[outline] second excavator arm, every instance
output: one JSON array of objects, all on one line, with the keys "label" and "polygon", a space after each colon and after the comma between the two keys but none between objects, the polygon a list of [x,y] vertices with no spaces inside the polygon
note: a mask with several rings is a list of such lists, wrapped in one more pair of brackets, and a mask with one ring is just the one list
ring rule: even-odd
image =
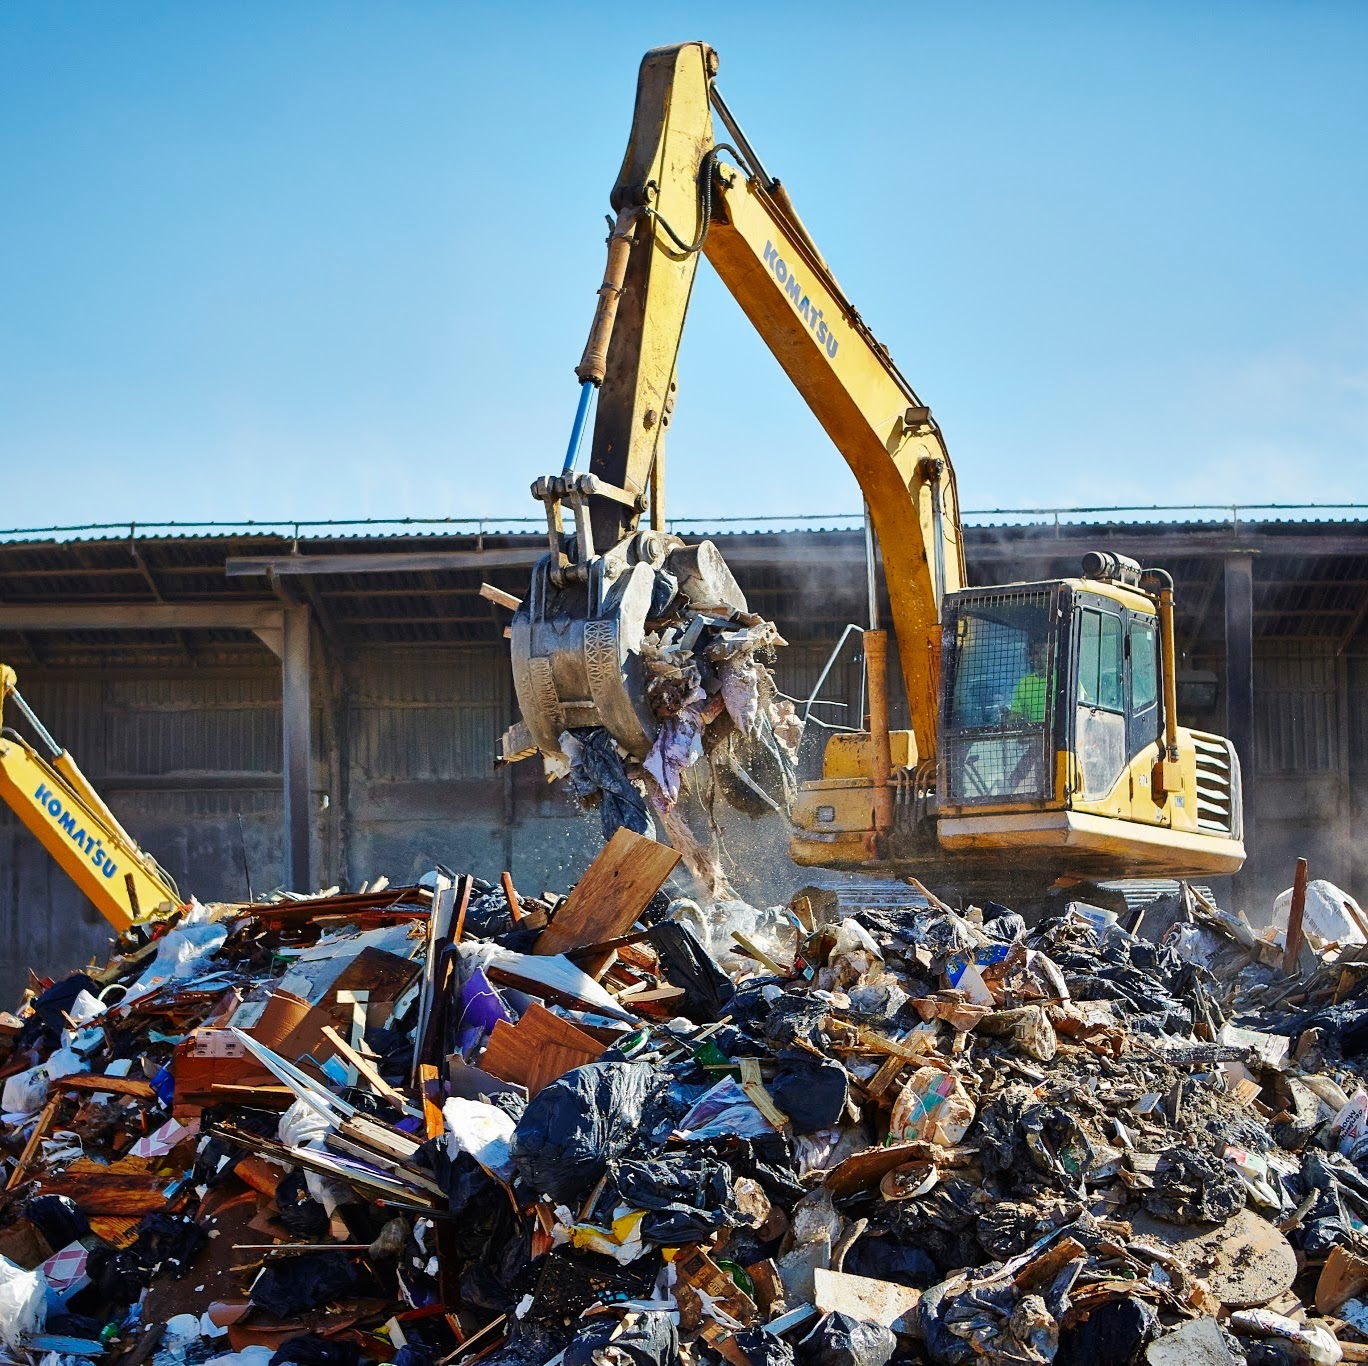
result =
[{"label": "second excavator arm", "polygon": [[13,702],[51,753],[47,759],[15,731],[0,728],[0,795],[112,926],[121,933],[140,919],[181,906],[183,901],[172,879],[128,834],[70,755],[50,735],[19,693],[14,669],[0,663],[0,703]]},{"label": "second excavator arm", "polygon": [[[690,43],[653,50],[642,60],[631,139],[611,200],[617,215],[609,245],[609,262],[588,346],[577,372],[583,385],[600,388],[588,470],[602,490],[585,499],[594,546],[605,550],[633,531],[649,504],[652,526],[663,529],[663,437],[673,408],[676,359],[698,258],[705,255],[845,459],[861,488],[879,544],[919,760],[935,759],[941,599],[966,583],[955,474],[937,423],[845,294],[794,209],[782,184],[768,174],[715,87],[716,53],[703,43]],[[717,145],[714,111],[734,145]]]}]

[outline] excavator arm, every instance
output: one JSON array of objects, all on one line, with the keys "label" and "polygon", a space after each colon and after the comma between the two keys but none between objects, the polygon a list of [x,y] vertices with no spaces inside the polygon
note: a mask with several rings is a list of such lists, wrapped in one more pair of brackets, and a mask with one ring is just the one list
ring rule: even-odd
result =
[{"label": "excavator arm", "polygon": [[[699,254],[706,256],[849,465],[863,493],[879,543],[919,760],[935,759],[941,600],[966,582],[955,476],[940,429],[843,291],[796,213],[782,184],[767,174],[715,87],[716,53],[700,42],[653,50],[642,60],[631,139],[611,198],[617,217],[609,247],[609,264],[588,346],[577,372],[583,384],[600,387],[588,470],[611,493],[588,498],[594,545],[612,547],[632,532],[649,504],[653,528],[663,529],[663,439],[674,403],[676,358]],[[716,145],[714,109],[735,145]]]},{"label": "excavator arm", "polygon": [[181,906],[183,900],[170,876],[131,838],[68,753],[55,742],[18,692],[15,670],[0,663],[0,703],[13,702],[52,753],[49,761],[12,728],[0,729],[0,796],[116,930],[122,932],[140,919]]}]

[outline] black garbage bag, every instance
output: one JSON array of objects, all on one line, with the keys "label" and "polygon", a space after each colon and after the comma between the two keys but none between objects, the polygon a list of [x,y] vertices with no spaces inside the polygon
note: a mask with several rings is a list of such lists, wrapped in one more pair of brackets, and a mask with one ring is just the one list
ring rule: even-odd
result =
[{"label": "black garbage bag", "polygon": [[363,1294],[371,1279],[363,1273],[353,1254],[339,1252],[310,1253],[276,1260],[268,1264],[253,1282],[250,1293],[250,1302],[281,1318],[290,1318],[347,1297]]},{"label": "black garbage bag", "polygon": [[37,1017],[53,1032],[59,1034],[68,1027],[65,1011],[69,1011],[79,994],[84,990],[95,996],[99,989],[89,976],[78,971],[55,983],[36,997],[33,1008]]},{"label": "black garbage bag", "polygon": [[28,1200],[23,1207],[22,1213],[37,1229],[51,1248],[56,1251],[90,1234],[91,1230],[86,1216],[69,1197],[55,1194],[40,1194]]},{"label": "black garbage bag", "polygon": [[151,1272],[163,1271],[178,1279],[189,1273],[196,1258],[209,1241],[207,1231],[187,1215],[173,1215],[159,1211],[145,1216],[140,1223],[132,1249],[140,1264]]},{"label": "black garbage bag", "polygon": [[1061,1330],[1054,1366],[1138,1366],[1145,1348],[1158,1334],[1160,1325],[1156,1311],[1142,1299],[1128,1297],[1105,1303],[1091,1310],[1082,1321]]},{"label": "black garbage bag", "polygon": [[654,833],[654,825],[643,793],[627,776],[623,759],[611,734],[603,727],[573,729],[571,733],[580,743],[573,760],[567,782],[586,809],[599,805],[602,836],[606,842],[621,826],[646,836]]},{"label": "black garbage bag", "polygon": [[1239,1177],[1225,1164],[1210,1154],[1194,1148],[1174,1147],[1164,1153],[1153,1175],[1154,1187],[1144,1193],[1144,1204],[1149,1213],[1160,1219],[1177,1224],[1224,1223],[1245,1207],[1245,1188]]},{"label": "black garbage bag", "polygon": [[140,1265],[132,1250],[118,1250],[102,1242],[90,1251],[86,1269],[95,1290],[104,1300],[119,1305],[132,1304],[151,1283],[151,1272]]},{"label": "black garbage bag", "polygon": [[639,1314],[631,1326],[620,1330],[618,1321],[610,1317],[595,1318],[580,1328],[565,1349],[563,1366],[594,1366],[595,1353],[611,1345],[620,1366],[624,1357],[635,1366],[674,1366],[678,1359],[679,1345],[677,1330],[671,1315],[665,1312],[650,1311]]},{"label": "black garbage bag", "polygon": [[361,1351],[355,1343],[345,1340],[328,1340],[310,1332],[288,1340],[271,1357],[269,1366],[358,1366]]},{"label": "black garbage bag", "polygon": [[843,1067],[833,1060],[821,1061],[804,1054],[801,1058],[787,1058],[767,1089],[778,1107],[789,1116],[794,1134],[804,1135],[833,1127],[845,1110],[848,1093],[848,1077]]},{"label": "black garbage bag", "polygon": [[609,1164],[610,1175],[622,1203],[647,1212],[640,1229],[643,1240],[669,1246],[702,1241],[739,1219],[729,1170],[722,1162],[699,1153],[684,1151],[648,1160],[623,1160]]},{"label": "black garbage bag", "polygon": [[783,1339],[758,1327],[753,1327],[735,1335],[734,1341],[751,1366],[794,1366],[795,1356],[792,1347]]},{"label": "black garbage bag", "polygon": [[892,1331],[880,1324],[856,1319],[837,1310],[824,1315],[815,1326],[797,1345],[796,1356],[799,1366],[885,1366],[896,1350],[898,1341]]},{"label": "black garbage bag", "polygon": [[1303,1217],[1299,1227],[1289,1235],[1294,1244],[1311,1260],[1327,1257],[1333,1247],[1349,1239],[1349,1222],[1340,1194],[1340,1173],[1332,1169],[1323,1153],[1312,1151],[1305,1156],[1298,1180],[1298,1204],[1305,1195],[1315,1195],[1314,1201]]},{"label": "black garbage bag", "polygon": [[726,1010],[734,995],[734,987],[731,980],[717,965],[691,930],[680,922],[664,921],[650,930],[647,940],[658,954],[662,973],[669,984],[683,989],[685,994],[674,1002],[673,1010],[696,1025],[716,1022]]},{"label": "black garbage bag", "polygon": [[582,1199],[606,1172],[609,1161],[623,1153],[630,1144],[641,1121],[645,1100],[653,1085],[653,1070],[646,1064],[617,1062],[591,1064],[571,1070],[542,1089],[530,1102],[516,1128],[511,1146],[511,1157],[520,1175],[534,1190],[571,1205]]},{"label": "black garbage bag", "polygon": [[280,1220],[290,1232],[302,1240],[318,1241],[326,1235],[329,1227],[329,1218],[324,1206],[309,1195],[304,1170],[296,1168],[286,1175],[277,1186],[275,1198],[280,1210]]},{"label": "black garbage bag", "polygon": [[884,1237],[860,1237],[846,1255],[843,1269],[849,1273],[923,1290],[941,1279],[941,1274],[931,1256],[921,1247],[907,1245]]}]

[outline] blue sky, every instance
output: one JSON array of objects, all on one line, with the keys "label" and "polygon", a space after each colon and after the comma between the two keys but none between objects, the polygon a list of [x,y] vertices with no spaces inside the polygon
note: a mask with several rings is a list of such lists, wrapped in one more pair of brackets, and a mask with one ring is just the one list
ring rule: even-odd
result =
[{"label": "blue sky", "polygon": [[[966,506],[1368,500],[1368,176],[1366,172],[1368,7],[1357,3],[744,5],[174,4],[51,1],[0,9],[0,526],[92,521],[536,514],[526,486],[559,463],[576,395],[574,374],[602,268],[603,213],[628,130],[637,61],[649,46],[701,36],[721,52],[720,85],[770,170],[782,178],[842,282],[943,424]],[[705,264],[685,341],[670,452],[670,511],[681,515],[831,513],[859,508],[854,480]]]}]

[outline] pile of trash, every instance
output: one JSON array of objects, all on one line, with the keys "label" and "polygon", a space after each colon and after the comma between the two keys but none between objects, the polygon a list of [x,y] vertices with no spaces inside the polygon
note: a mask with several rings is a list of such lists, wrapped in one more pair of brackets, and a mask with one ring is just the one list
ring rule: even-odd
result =
[{"label": "pile of trash", "polygon": [[1,1017],[0,1340],[5,1358],[67,1366],[81,1359],[164,1366],[359,1365],[664,1366],[677,1361],[786,1366],[1276,1363],[1368,1361],[1368,960],[1368,934],[1327,937],[1340,922],[1293,905],[1286,929],[1261,935],[1190,887],[1127,915],[1078,904],[1032,927],[1003,906],[953,908],[915,885],[897,902],[805,898],[768,910],[670,898],[676,851],[621,829],[564,898],[437,872],[419,886],[203,909],[127,936],[110,964],[53,981],[35,977],[21,1010]]}]

